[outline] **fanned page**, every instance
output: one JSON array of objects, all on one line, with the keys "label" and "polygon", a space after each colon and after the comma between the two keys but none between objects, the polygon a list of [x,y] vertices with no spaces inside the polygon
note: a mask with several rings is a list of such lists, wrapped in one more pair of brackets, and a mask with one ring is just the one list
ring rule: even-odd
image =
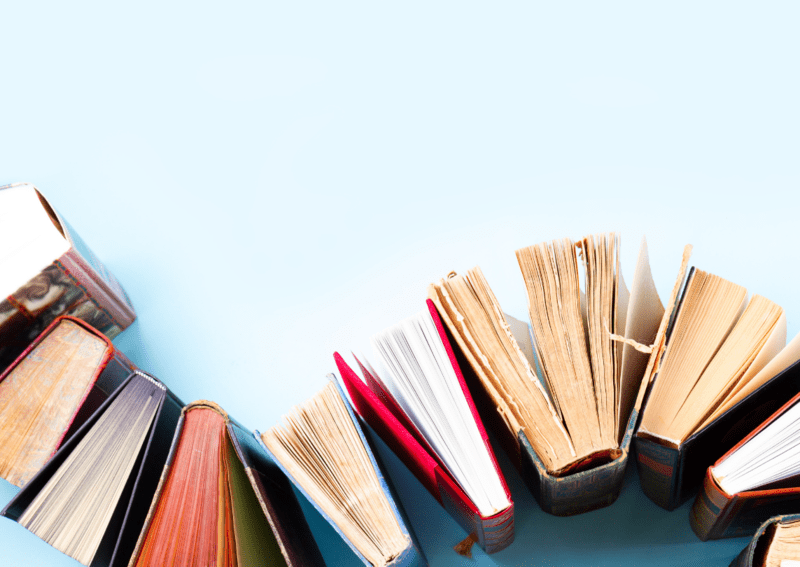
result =
[{"label": "fanned page", "polygon": [[764,567],[800,567],[800,520],[792,521],[780,521],[776,524],[775,531],[768,546],[764,562]]},{"label": "fanned page", "polygon": [[228,433],[228,416],[213,402],[199,401],[184,408],[184,420],[176,450],[160,493],[151,511],[152,520],[141,538],[131,565],[154,567],[212,566],[221,567],[284,565],[284,560],[268,522],[264,516],[243,465],[237,456]]},{"label": "fanned page", "polygon": [[19,523],[51,545],[85,565],[89,565],[93,560],[149,431],[159,406],[165,394],[164,386],[138,373],[118,395],[20,516]]},{"label": "fanned page", "polygon": [[770,339],[782,323],[783,309],[761,296],[756,296],[748,303],[745,288],[700,270],[694,270],[687,284],[681,304],[641,424],[641,430],[678,444],[702,427],[721,405],[736,396],[767,362],[766,357],[758,357],[766,347],[773,352],[777,349]]},{"label": "fanned page", "polygon": [[70,320],[62,320],[0,383],[0,438],[4,439],[0,447],[0,475],[14,485],[21,486],[28,482],[53,454],[92,385],[94,376],[109,347],[102,339]]},{"label": "fanned page", "polygon": [[575,461],[577,454],[559,416],[548,395],[514,338],[498,302],[479,268],[475,267],[462,276],[454,274],[429,287],[429,296],[437,305],[456,339],[508,427],[515,435],[523,431],[547,470],[558,471]]},{"label": "fanned page", "polygon": [[491,516],[509,507],[510,503],[476,423],[430,312],[425,310],[372,337],[372,345],[386,371],[378,379],[410,419],[484,517]]},{"label": "fanned page", "polygon": [[623,345],[620,367],[620,398],[618,402],[618,440],[623,438],[629,415],[633,408],[642,378],[645,373],[652,347],[656,340],[658,328],[664,316],[665,310],[659,297],[652,277],[646,240],[643,238],[641,244],[628,303],[624,335],[630,340]]},{"label": "fanned page", "polygon": [[729,495],[756,489],[800,475],[800,404],[794,403],[791,407],[729,454],[719,463],[710,470],[718,485]]},{"label": "fanned page", "polygon": [[284,422],[261,434],[262,441],[318,506],[327,514],[346,537],[373,566],[380,567],[389,564],[410,545],[386,496],[368,454],[344,404],[332,382],[326,388],[285,417]]}]

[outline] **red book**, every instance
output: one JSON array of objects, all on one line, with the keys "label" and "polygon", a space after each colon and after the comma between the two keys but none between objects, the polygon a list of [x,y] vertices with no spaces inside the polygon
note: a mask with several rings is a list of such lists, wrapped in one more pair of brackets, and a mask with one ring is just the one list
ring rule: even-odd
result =
[{"label": "red book", "polygon": [[427,300],[426,304],[447,354],[480,435],[509,502],[508,507],[491,516],[482,516],[474,502],[468,497],[418,430],[390,394],[385,391],[378,380],[362,365],[365,383],[337,352],[334,357],[343,382],[358,414],[398,456],[428,490],[488,554],[506,548],[514,539],[513,501],[502,473],[498,466],[484,427],[472,399],[438,313],[432,301]]},{"label": "red book", "polygon": [[[701,540],[746,536],[754,534],[762,523],[775,515],[795,513],[800,505],[800,480],[797,476],[751,489],[729,494],[723,489],[715,476],[714,469],[786,412],[800,401],[800,394],[798,394],[778,410],[707,469],[702,490],[696,497],[691,511],[690,520],[692,528]],[[781,459],[781,454],[771,457],[775,460]]]}]

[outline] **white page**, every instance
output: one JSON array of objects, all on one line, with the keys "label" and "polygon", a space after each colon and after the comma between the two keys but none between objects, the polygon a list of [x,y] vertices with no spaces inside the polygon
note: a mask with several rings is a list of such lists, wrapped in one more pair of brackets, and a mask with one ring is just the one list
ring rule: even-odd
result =
[{"label": "white page", "polygon": [[388,390],[406,414],[430,444],[455,479],[485,517],[508,507],[509,502],[465,398],[459,382],[430,313],[426,310],[372,337],[373,347],[387,370],[381,374]]},{"label": "white page", "polygon": [[712,468],[712,472],[720,487],[729,495],[750,490],[800,474],[800,404],[794,404],[766,427],[731,454],[718,465]]},{"label": "white page", "polygon": [[54,225],[41,203],[32,185],[21,185],[0,191],[0,264],[3,268],[0,272],[0,297],[6,297],[12,294],[56,259],[69,250],[70,245]]}]

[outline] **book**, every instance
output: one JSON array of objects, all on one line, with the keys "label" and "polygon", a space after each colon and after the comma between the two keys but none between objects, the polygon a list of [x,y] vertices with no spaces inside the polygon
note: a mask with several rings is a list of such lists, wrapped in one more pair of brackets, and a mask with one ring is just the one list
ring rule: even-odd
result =
[{"label": "book", "polygon": [[291,567],[325,564],[287,480],[269,460],[248,431],[213,402],[202,400],[186,405],[181,411],[172,441],[161,476],[128,563],[132,566],[153,566],[214,565],[232,567],[243,565],[250,567],[281,565]]},{"label": "book", "polygon": [[20,356],[0,376],[0,436],[4,441],[0,447],[0,476],[16,486],[24,486],[129,375],[134,365],[115,347],[107,337],[83,321],[69,316],[61,316],[52,322]]},{"label": "book", "polygon": [[417,478],[467,532],[476,543],[489,554],[500,551],[512,543],[514,538],[514,510],[512,498],[466,384],[435,306],[428,300],[424,311],[373,337],[373,344],[387,370],[379,375],[367,362],[356,359],[363,375],[363,380],[338,353],[333,354],[342,381],[357,413],[367,423],[366,433],[375,432],[409,468]]},{"label": "book", "polygon": [[[614,234],[590,236],[577,243],[564,239],[516,251],[529,299],[531,326],[504,314],[479,267],[462,276],[454,273],[428,287],[428,297],[434,302],[457,348],[456,353],[481,416],[492,429],[543,510],[554,515],[573,515],[612,504],[619,494],[641,399],[641,390],[651,348],[663,320],[664,311],[651,276],[646,242],[642,240],[631,290],[627,290],[619,266],[619,237]],[[584,293],[579,286],[581,263],[586,283]]]},{"label": "book", "polygon": [[669,324],[669,331],[663,354],[659,353],[639,426],[634,441],[642,487],[649,498],[665,509],[672,510],[695,495],[702,483],[707,468],[800,389],[800,343],[793,341],[786,347],[786,318],[781,307],[756,294],[748,302],[746,289],[714,275],[692,268],[683,282],[683,266],[678,278],[683,289]]},{"label": "book", "polygon": [[112,339],[133,322],[136,313],[121,285],[70,226],[32,184],[16,183],[0,187],[0,255],[4,268],[0,273],[0,370],[4,369],[46,327],[58,316],[63,314],[72,315],[88,323]]},{"label": "book", "polygon": [[773,517],[762,524],[750,542],[730,565],[730,567],[800,567],[800,515],[794,514]]},{"label": "book", "polygon": [[52,546],[85,565],[93,567],[126,565],[143,522],[168,452],[169,442],[180,415],[181,402],[158,380],[138,370],[133,372],[8,504],[1,514],[20,524]]},{"label": "book", "polygon": [[750,535],[766,520],[773,516],[795,512],[800,506],[800,458],[800,394],[793,398],[708,468],[702,489],[695,499],[690,516],[691,526],[700,539],[705,540]]},{"label": "book", "polygon": [[345,394],[332,376],[332,381],[319,393],[284,417],[283,422],[262,433],[255,431],[254,435],[272,460],[339,534],[363,564],[369,567],[425,567],[428,563],[419,548],[390,486],[384,477]]}]

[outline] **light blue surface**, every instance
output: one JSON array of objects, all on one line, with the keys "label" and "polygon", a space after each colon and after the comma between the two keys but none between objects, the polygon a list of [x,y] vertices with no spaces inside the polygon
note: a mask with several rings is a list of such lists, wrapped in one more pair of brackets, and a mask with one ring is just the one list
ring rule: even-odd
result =
[{"label": "light blue surface", "polygon": [[[671,289],[684,243],[695,244],[693,263],[776,301],[787,309],[790,337],[799,331],[797,232],[800,140],[799,8],[796,3],[679,2],[657,5],[634,2],[467,4],[344,2],[329,3],[178,3],[94,4],[7,2],[0,9],[0,183],[28,180],[39,186],[125,286],[139,313],[139,321],[115,341],[134,361],[169,384],[183,400],[214,399],[249,428],[267,429],[287,410],[320,389],[333,366],[332,351],[363,348],[369,335],[421,309],[427,282],[480,264],[506,312],[526,318],[527,305],[513,250],[545,240],[614,229],[623,234],[623,270],[630,283],[640,235],[648,236],[654,275],[663,298]],[[518,510],[516,543],[491,559],[476,551],[476,563],[457,559],[450,549],[464,534],[402,469],[393,472],[431,565],[726,565],[745,541],[701,543],[689,532],[686,509],[663,513],[643,496],[632,471],[620,501],[607,510],[567,519],[545,516],[506,465]],[[74,565],[8,520],[0,519],[3,566]],[[310,521],[334,565],[358,565],[319,517]],[[3,503],[13,493],[3,484]]]}]

